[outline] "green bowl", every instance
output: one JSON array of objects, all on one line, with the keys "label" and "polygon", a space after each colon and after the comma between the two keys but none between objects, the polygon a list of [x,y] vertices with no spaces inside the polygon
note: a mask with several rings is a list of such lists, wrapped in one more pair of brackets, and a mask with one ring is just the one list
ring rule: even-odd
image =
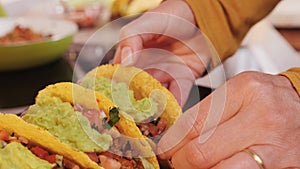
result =
[{"label": "green bowl", "polygon": [[38,66],[51,62],[63,56],[66,51],[70,45],[72,41],[74,36],[78,29],[76,24],[74,22],[63,20],[56,20],[47,18],[25,17],[18,18],[8,17],[0,17],[0,37],[3,36],[14,29],[15,26],[18,25],[29,28],[38,33],[45,34],[50,34],[53,36],[47,40],[35,42],[18,43],[6,45],[0,45],[0,71],[5,71],[18,70]]}]

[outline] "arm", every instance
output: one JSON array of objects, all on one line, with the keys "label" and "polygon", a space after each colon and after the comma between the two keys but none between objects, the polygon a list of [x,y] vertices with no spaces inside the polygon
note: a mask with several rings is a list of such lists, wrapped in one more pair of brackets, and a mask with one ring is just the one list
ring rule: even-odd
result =
[{"label": "arm", "polygon": [[219,58],[213,57],[213,64],[217,65],[219,59],[223,61],[230,56],[236,51],[240,44],[242,40],[250,28],[257,22],[268,14],[276,5],[280,0],[214,0],[185,0],[190,6],[194,13],[197,23],[200,28],[210,40],[219,54]]},{"label": "arm", "polygon": [[[211,168],[217,169],[238,168],[258,168],[258,166],[253,158],[243,151],[245,149],[250,149],[259,155],[262,160],[265,168],[286,168],[300,166],[298,146],[299,138],[294,137],[296,133],[299,133],[299,122],[300,68],[294,68],[278,75],[269,75],[264,73],[254,72],[248,72],[242,73],[228,80],[225,84],[218,88],[210,95],[193,107],[186,111],[170,130],[163,136],[158,145],[158,152],[161,158],[167,159],[171,158],[174,168]],[[236,0],[197,0],[186,0],[193,9],[199,27],[209,38],[219,54],[222,61],[231,55],[239,46],[241,41],[251,26],[265,16],[275,5],[278,1],[265,0],[267,1],[248,0],[248,2]],[[213,58],[215,62],[219,58]],[[241,6],[247,4],[245,8]],[[217,9],[214,11],[209,11],[212,9]],[[219,63],[214,62],[215,66]],[[283,159],[289,159],[287,162]],[[262,5],[261,9],[258,5]],[[289,135],[293,137],[288,138]]]},{"label": "arm", "polygon": [[[268,14],[276,5],[280,0],[253,0],[249,1],[233,0],[230,1],[226,0],[218,0],[214,1],[206,0],[185,0],[189,4],[193,11],[198,25],[202,31],[206,34],[216,49],[222,62],[224,60],[234,53],[239,46],[243,38],[251,27],[257,22]],[[292,83],[294,87],[300,96],[300,68],[294,68],[280,74],[287,77]],[[218,64],[218,58],[213,58],[214,65]]]}]

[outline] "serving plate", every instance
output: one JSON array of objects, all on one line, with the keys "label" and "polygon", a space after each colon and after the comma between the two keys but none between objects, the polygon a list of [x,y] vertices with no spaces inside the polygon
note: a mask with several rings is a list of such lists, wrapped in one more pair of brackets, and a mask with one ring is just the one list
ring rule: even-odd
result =
[{"label": "serving plate", "polygon": [[47,18],[37,17],[0,17],[0,37],[4,36],[8,33],[12,31],[17,25],[28,28],[39,34],[47,35],[51,34],[51,37],[41,41],[29,42],[16,43],[8,44],[0,44],[0,71],[5,71],[18,70],[37,66],[45,64],[55,60],[61,57],[67,49],[71,43],[75,34],[78,30],[77,25],[73,22],[65,20],[60,20]]}]

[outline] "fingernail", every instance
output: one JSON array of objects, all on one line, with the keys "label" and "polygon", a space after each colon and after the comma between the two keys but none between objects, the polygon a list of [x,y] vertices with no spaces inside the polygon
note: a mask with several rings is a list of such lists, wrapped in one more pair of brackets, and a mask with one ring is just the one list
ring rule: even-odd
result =
[{"label": "fingernail", "polygon": [[133,61],[132,56],[133,58],[132,53],[132,51],[130,47],[124,47],[121,52],[122,65],[127,66],[132,65]]}]

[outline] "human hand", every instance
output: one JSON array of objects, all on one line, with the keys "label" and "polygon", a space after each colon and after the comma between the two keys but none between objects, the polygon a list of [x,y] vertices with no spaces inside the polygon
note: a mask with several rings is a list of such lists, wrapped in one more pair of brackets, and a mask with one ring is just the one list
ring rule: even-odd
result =
[{"label": "human hand", "polygon": [[126,65],[134,65],[145,70],[157,79],[172,92],[179,103],[183,106],[187,99],[192,85],[193,85],[195,79],[201,76],[206,71],[206,66],[210,63],[211,59],[210,55],[211,51],[208,46],[207,39],[199,30],[195,25],[194,15],[188,5],[183,0],[167,0],[158,7],[144,14],[136,20],[123,27],[120,33],[120,43],[115,56],[113,63],[122,63]]},{"label": "human hand", "polygon": [[265,169],[275,169],[300,168],[300,100],[299,96],[287,78],[282,76],[269,75],[255,72],[242,73],[231,79],[198,104],[185,112],[173,127],[163,136],[158,145],[158,152],[161,158],[166,159],[172,158],[172,162],[175,168],[196,168],[205,169],[209,168],[218,169],[233,169],[237,168],[250,169],[259,168],[254,159],[242,150],[249,149],[257,154],[263,161]]}]

